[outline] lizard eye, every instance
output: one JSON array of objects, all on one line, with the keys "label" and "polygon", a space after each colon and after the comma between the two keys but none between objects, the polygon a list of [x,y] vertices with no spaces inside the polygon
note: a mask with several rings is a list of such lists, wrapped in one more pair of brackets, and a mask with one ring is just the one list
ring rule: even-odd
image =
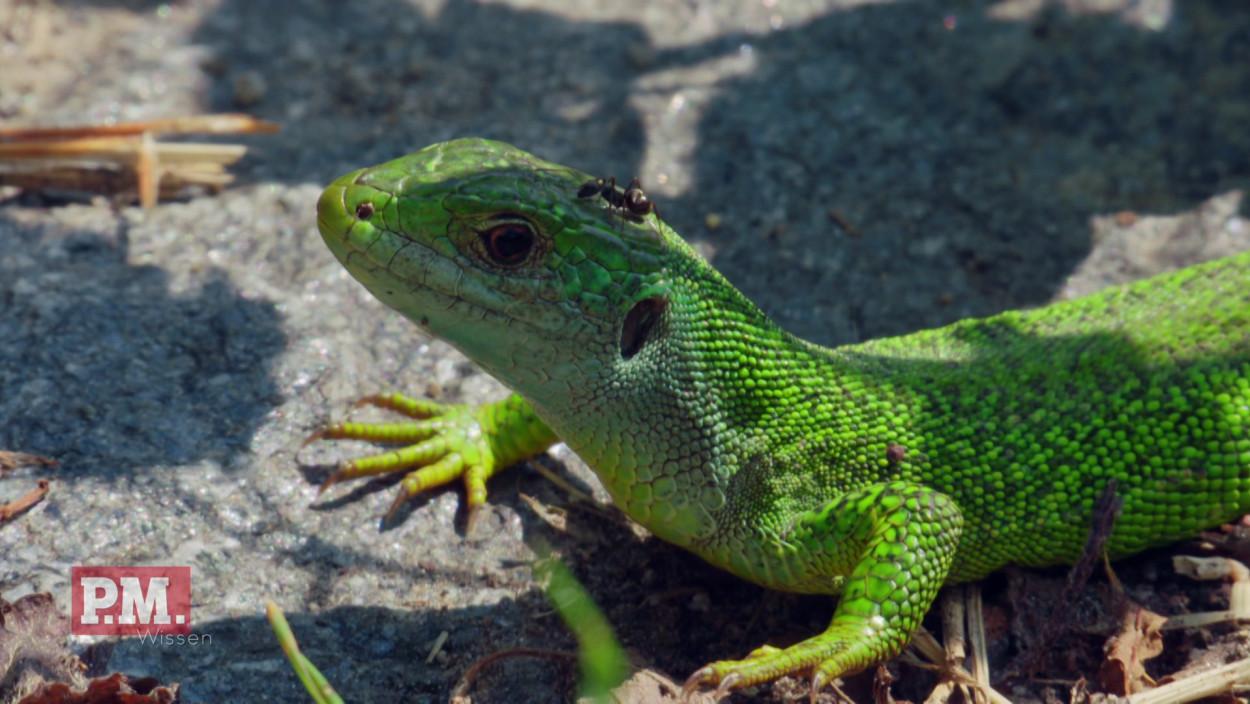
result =
[{"label": "lizard eye", "polygon": [[495,263],[504,267],[515,267],[524,262],[534,246],[535,238],[533,231],[527,226],[516,223],[508,223],[495,226],[482,232],[481,236],[486,252]]}]

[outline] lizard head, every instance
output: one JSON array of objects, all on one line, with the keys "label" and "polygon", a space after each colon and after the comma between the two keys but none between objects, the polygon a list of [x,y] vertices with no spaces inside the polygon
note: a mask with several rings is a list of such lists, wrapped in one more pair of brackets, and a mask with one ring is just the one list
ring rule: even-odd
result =
[{"label": "lizard head", "polygon": [[[343,176],[326,188],[318,202],[318,225],[324,240],[349,272],[378,298],[432,334],[447,341],[506,384],[534,402],[574,393],[589,379],[608,380],[615,369],[647,348],[661,328],[671,297],[671,264],[703,265],[688,245],[651,214],[631,211],[622,191],[610,191],[590,175],[542,160],[505,144],[475,138],[437,144],[405,157]],[[691,256],[670,257],[676,247]]]},{"label": "lizard head", "polygon": [[345,175],[326,188],[318,202],[318,224],[324,240],[348,271],[378,298],[433,335],[448,342],[525,399],[553,431],[593,467],[615,499],[655,534],[679,544],[713,533],[725,497],[712,478],[730,473],[738,460],[758,452],[753,425],[766,423],[780,393],[771,382],[796,346],[659,218],[640,189],[618,186],[496,142],[468,138],[434,145],[407,157]]}]

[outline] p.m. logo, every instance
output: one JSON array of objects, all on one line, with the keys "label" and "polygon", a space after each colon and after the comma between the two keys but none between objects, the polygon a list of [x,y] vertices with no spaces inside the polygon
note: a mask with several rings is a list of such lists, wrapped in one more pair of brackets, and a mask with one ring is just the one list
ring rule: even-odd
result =
[{"label": "p.m. logo", "polygon": [[150,567],[105,567],[73,566],[72,571],[72,633],[76,635],[189,635],[191,595],[189,566]]}]

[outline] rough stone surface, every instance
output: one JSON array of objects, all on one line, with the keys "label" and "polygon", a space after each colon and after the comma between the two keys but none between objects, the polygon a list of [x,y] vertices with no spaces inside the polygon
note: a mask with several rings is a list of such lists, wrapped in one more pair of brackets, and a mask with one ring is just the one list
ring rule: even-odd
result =
[{"label": "rough stone surface", "polygon": [[[100,198],[0,191],[0,448],[58,458],[59,470],[21,469],[0,480],[0,501],[10,501],[50,474],[53,491],[38,507],[0,527],[0,597],[49,590],[68,614],[71,564],[192,565],[195,632],[213,636],[212,645],[161,648],[132,639],[96,644],[97,669],[182,683],[184,702],[306,701],[263,620],[263,598],[285,609],[307,653],[351,702],[440,702],[476,658],[509,646],[574,647],[529,575],[535,539],[555,546],[600,603],[638,664],[681,678],[711,659],[739,657],[772,637],[791,641],[824,627],[828,600],[764,594],[597,513],[573,509],[563,532],[545,523],[520,496],[560,504],[566,496],[528,468],[493,480],[488,513],[466,537],[456,491],[436,492],[380,525],[392,494],[386,482],[346,486],[316,498],[329,462],[365,451],[363,444],[300,446],[304,438],[363,394],[395,388],[471,402],[499,397],[503,390],[442,343],[424,339],[350,280],[316,236],[313,209],[319,186],[341,173],[456,136],[491,137],[619,181],[638,176],[667,219],[784,327],[825,345],[849,342],[1027,306],[1250,246],[1243,192],[1250,183],[1250,5],[1239,0],[1150,1],[871,2],[867,0],[697,2],[301,0],[95,3],[15,0],[0,4],[0,120],[7,124],[71,125],[234,110],[242,81],[253,114],[283,123],[281,134],[241,139],[256,148],[236,169],[241,181],[220,195],[164,204],[147,213]],[[564,662],[516,657],[489,667],[471,690],[475,702],[562,702],[576,678]],[[593,487],[593,477],[567,450],[555,455],[578,480]],[[771,701],[791,690],[764,688],[733,701]],[[444,631],[449,637],[428,664],[431,647]]]}]

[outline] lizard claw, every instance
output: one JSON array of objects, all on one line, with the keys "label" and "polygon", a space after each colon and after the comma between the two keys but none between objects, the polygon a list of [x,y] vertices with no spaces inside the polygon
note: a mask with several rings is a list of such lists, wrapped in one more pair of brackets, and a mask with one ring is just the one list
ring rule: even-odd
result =
[{"label": "lizard claw", "polygon": [[317,495],[319,496],[328,488],[336,484],[343,479],[343,471],[341,467],[328,476],[319,486],[317,490]]},{"label": "lizard claw", "polygon": [[828,683],[828,677],[818,668],[812,676],[811,683],[810,700],[811,704],[816,704],[817,698],[819,693]]},{"label": "lizard claw", "polygon": [[718,679],[715,665],[708,665],[692,674],[682,686],[682,700],[687,700],[700,689],[701,685],[716,683],[716,688],[712,695],[714,701],[718,701],[726,696],[733,690],[739,687],[743,677],[738,673],[732,672]]},{"label": "lizard claw", "polygon": [[406,491],[401,487],[391,505],[388,509],[383,520],[387,523],[389,523],[398,510],[413,496]]},{"label": "lizard claw", "polygon": [[714,701],[718,701],[729,694],[732,690],[736,688],[738,684],[742,679],[741,675],[737,673],[731,673],[722,678],[713,695]]},{"label": "lizard claw", "polygon": [[682,694],[683,700],[687,699],[699,689],[704,684],[713,680],[715,676],[714,670],[712,666],[708,665],[690,675],[684,683],[682,687]]},{"label": "lizard claw", "polygon": [[313,433],[303,440],[300,446],[301,449],[318,440],[325,439],[327,430],[323,428],[323,429]]}]

